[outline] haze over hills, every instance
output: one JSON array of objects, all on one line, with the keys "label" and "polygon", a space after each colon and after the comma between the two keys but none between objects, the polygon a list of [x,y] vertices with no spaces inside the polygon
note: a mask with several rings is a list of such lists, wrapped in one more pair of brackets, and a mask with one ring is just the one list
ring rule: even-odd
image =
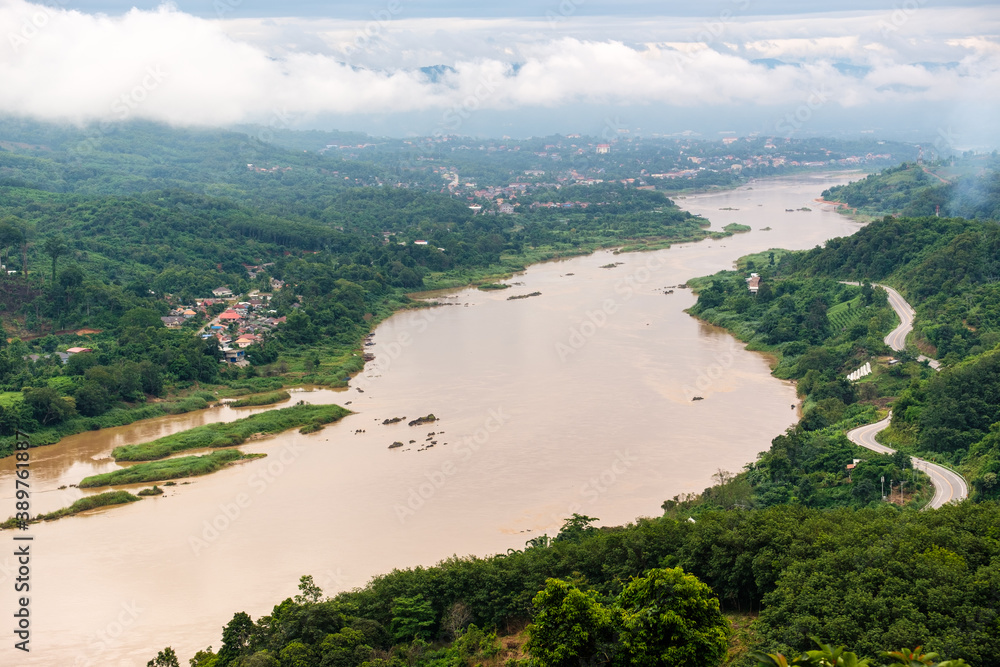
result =
[{"label": "haze over hills", "polygon": [[873,10],[861,3],[846,5],[723,2],[693,8],[682,3],[578,2],[481,6],[448,2],[322,6],[309,2],[271,4],[230,1],[173,4],[92,2],[66,9],[10,0],[0,10],[3,24],[14,26],[0,60],[5,89],[0,111],[68,121],[149,119],[181,124],[224,126],[249,122],[280,128],[356,130],[388,136],[455,134],[522,137],[567,132],[601,135],[603,131],[669,135],[687,130],[711,138],[724,133],[799,136],[873,134],[949,148],[992,148],[1000,135],[997,117],[1000,13],[993,2],[930,2]]}]

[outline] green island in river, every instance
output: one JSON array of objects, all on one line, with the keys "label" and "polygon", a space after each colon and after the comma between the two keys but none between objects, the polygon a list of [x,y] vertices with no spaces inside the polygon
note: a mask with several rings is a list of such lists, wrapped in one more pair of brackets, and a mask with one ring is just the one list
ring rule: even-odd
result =
[{"label": "green island in river", "polygon": [[[302,404],[287,408],[263,412],[234,422],[209,424],[170,435],[148,443],[119,447],[112,452],[116,461],[146,461],[123,469],[84,478],[79,485],[80,489],[160,481],[209,474],[237,461],[263,457],[263,454],[246,454],[232,448],[256,436],[274,434],[299,427],[306,433],[313,432],[348,415],[350,411],[336,405],[314,405]],[[207,455],[166,458],[177,452],[206,448],[225,448]]]}]

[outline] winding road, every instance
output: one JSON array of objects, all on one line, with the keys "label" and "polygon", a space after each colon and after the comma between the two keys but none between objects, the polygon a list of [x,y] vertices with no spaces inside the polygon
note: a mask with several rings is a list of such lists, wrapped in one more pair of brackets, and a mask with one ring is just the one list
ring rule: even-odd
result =
[{"label": "winding road", "polygon": [[[913,467],[926,473],[930,478],[935,490],[934,496],[925,508],[938,508],[950,502],[958,502],[968,497],[968,484],[961,475],[943,466],[911,456]],[[876,285],[886,290],[890,305],[900,319],[900,325],[886,336],[884,341],[892,350],[901,351],[905,349],[906,339],[912,328],[915,311],[895,289],[884,285]],[[856,428],[847,433],[847,437],[856,444],[881,454],[891,454],[896,451],[875,441],[876,434],[890,426],[891,414],[881,421]],[[918,361],[927,361],[930,367],[937,370],[941,367],[939,362],[921,355]]]},{"label": "winding road", "polygon": [[[906,346],[906,339],[912,329],[915,312],[905,299],[894,289],[885,285],[874,285],[882,288],[887,292],[889,303],[900,319],[900,325],[885,337],[884,342],[892,349],[898,351],[904,350]],[[940,370],[940,362],[920,354],[917,359],[922,362],[927,361],[930,367],[936,370]]]}]

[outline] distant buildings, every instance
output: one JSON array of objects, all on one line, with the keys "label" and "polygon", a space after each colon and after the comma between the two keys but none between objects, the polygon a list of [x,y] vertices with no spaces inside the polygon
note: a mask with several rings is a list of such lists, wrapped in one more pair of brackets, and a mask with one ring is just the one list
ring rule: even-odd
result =
[{"label": "distant buildings", "polygon": [[749,293],[755,295],[758,293],[761,281],[760,276],[756,273],[751,273],[750,277],[746,279],[747,281]]}]

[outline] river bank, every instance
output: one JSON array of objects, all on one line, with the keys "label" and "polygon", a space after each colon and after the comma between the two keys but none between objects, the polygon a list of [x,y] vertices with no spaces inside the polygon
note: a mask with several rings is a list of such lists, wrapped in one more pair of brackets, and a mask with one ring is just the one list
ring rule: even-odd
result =
[{"label": "river bank", "polygon": [[[268,457],[166,489],[161,497],[31,528],[40,545],[36,566],[47,574],[33,601],[44,646],[26,665],[65,665],[82,656],[97,663],[126,660],[142,664],[170,643],[185,661],[198,649],[218,644],[220,629],[238,608],[256,617],[270,612],[275,601],[294,594],[299,576],[310,573],[327,593],[350,589],[392,568],[434,563],[453,554],[502,553],[546,532],[550,537],[572,511],[599,517],[604,525],[622,525],[638,516],[659,515],[664,498],[705,488],[720,469],[738,470],[795,420],[795,387],[771,377],[767,361],[729,336],[684,314],[695,298],[678,284],[730,266],[735,258],[778,245],[805,249],[858,228],[830,209],[785,216],[784,208],[805,206],[835,179],[804,179],[684,199],[686,209],[710,217],[713,229],[735,222],[752,226],[750,233],[644,253],[614,255],[613,250],[532,266],[511,279],[523,293],[540,292],[534,299],[507,301],[508,291],[459,290],[436,298],[463,306],[406,310],[380,323],[366,350],[376,355],[344,390],[292,391],[293,399],[315,404],[340,403],[355,413],[312,437],[292,431],[241,447]],[[110,450],[259,409],[223,407],[80,435],[31,453],[39,501],[65,507],[82,492],[55,488],[97,468],[112,469]],[[124,603],[143,609],[110,648],[89,641],[116,619]],[[387,449],[394,442],[425,441],[431,431],[439,444],[428,450]],[[408,426],[408,421],[433,412],[440,420],[432,425]]]}]

